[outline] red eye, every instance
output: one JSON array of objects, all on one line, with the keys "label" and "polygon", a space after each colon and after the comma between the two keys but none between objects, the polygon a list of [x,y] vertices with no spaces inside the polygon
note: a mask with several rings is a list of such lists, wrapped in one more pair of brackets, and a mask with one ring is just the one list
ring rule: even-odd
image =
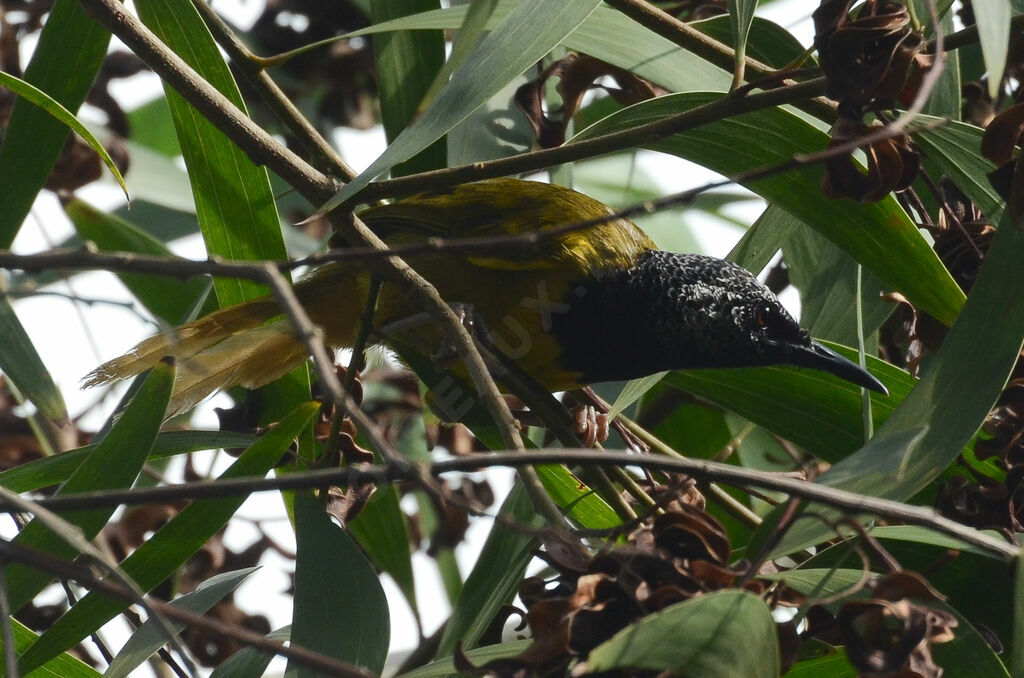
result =
[{"label": "red eye", "polygon": [[762,308],[757,310],[756,319],[757,325],[761,328],[766,327],[767,323],[767,319],[765,309]]}]

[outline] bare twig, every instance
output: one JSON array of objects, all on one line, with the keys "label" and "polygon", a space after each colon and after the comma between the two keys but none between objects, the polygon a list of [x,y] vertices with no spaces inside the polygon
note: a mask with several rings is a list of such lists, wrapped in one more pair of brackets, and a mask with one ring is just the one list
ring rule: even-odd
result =
[{"label": "bare twig", "polygon": [[202,0],[194,0],[193,4],[201,15],[217,42],[227,53],[232,63],[260,95],[278,118],[282,121],[311,155],[315,164],[328,170],[330,174],[347,182],[358,175],[342,158],[322,135],[316,129],[258,63],[256,58],[211,6]]},{"label": "bare twig", "polygon": [[[754,470],[702,460],[636,455],[620,451],[594,450],[546,449],[525,454],[510,452],[474,455],[434,463],[426,470],[433,476],[456,472],[468,472],[491,466],[517,466],[550,463],[639,466],[654,470],[687,474],[697,478],[741,487],[750,486],[776,491],[839,509],[850,514],[871,514],[929,528],[961,540],[1000,558],[1010,559],[1019,555],[1018,547],[992,536],[943,517],[932,509],[865,495],[792,478],[786,475]],[[215,483],[196,483],[113,492],[109,491],[66,495],[39,500],[39,504],[55,510],[77,510],[117,504],[135,504],[247,494],[258,491],[320,487],[331,485],[346,487],[417,480],[399,470],[385,466],[353,466],[348,468],[298,472],[275,478],[240,478],[219,480]],[[0,501],[0,510],[10,512],[22,509],[5,501]]]},{"label": "bare twig", "polygon": [[[133,50],[144,62],[247,154],[255,163],[269,167],[314,204],[321,204],[333,194],[338,186],[332,178],[317,170],[272,138],[164,44],[117,0],[80,0],[85,10]],[[388,257],[381,260],[374,272],[402,288],[437,321],[440,330],[451,343],[465,366],[478,393],[494,420],[508,449],[522,449],[523,445],[514,420],[468,334],[433,286],[398,257]],[[387,246],[358,219],[337,211],[331,214],[332,224],[353,244],[383,250]]]},{"label": "bare twig", "polygon": [[18,652],[13,633],[13,622],[12,615],[14,611],[10,609],[6,571],[7,559],[0,559],[0,638],[3,642],[5,675],[11,678],[18,678],[20,674],[18,664]]},{"label": "bare twig", "polygon": [[470,164],[372,183],[360,192],[355,200],[366,202],[387,198],[404,196],[472,181],[531,172],[566,163],[645,145],[680,132],[690,130],[728,117],[785,104],[792,104],[824,92],[825,78],[817,78],[812,80],[753,94],[728,94],[715,101],[654,122],[638,125],[633,128],[569,143],[555,148],[539,150],[489,161]]},{"label": "bare twig", "polygon": [[5,487],[0,486],[0,500],[18,512],[31,513],[37,521],[78,552],[108,572],[126,592],[129,600],[142,606],[154,619],[171,644],[185,656],[176,634],[165,616],[148,604],[142,591],[132,578],[123,572],[121,568],[88,540],[80,528],[35,502],[24,498]]},{"label": "bare twig", "polygon": [[[144,601],[145,606],[165,618],[236,640],[248,646],[269,654],[281,655],[296,663],[327,675],[339,678],[375,678],[372,674],[356,667],[295,645],[288,646],[235,624],[229,624],[216,619],[191,612],[179,607],[146,597]],[[75,580],[84,586],[107,595],[136,602],[135,594],[125,586],[96,577],[89,569],[63,561],[41,552],[31,550],[11,542],[0,540],[0,556],[9,561],[21,562],[52,574]]]}]

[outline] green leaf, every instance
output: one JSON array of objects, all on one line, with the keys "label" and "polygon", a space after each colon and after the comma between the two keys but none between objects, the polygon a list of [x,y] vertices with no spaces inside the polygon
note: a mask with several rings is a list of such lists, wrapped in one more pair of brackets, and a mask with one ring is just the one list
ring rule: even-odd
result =
[{"label": "green leaf", "polygon": [[[129,639],[110,663],[103,678],[122,678],[128,675],[162,647],[168,640],[164,627],[154,619],[149,619],[133,633]],[[198,614],[203,614],[216,604],[228,596],[251,574],[260,568],[253,567],[244,569],[220,573],[199,584],[196,590],[171,601],[169,605]],[[179,632],[186,626],[183,622],[170,622],[171,626]]]},{"label": "green leaf", "polygon": [[372,165],[337,193],[320,208],[320,212],[327,212],[352,197],[375,178],[399,163],[409,159],[430,145],[481,106],[507,83],[537,62],[590,15],[599,4],[598,0],[577,0],[568,4],[557,0],[525,0],[513,8],[508,14],[479,44],[463,65],[453,75],[448,85],[416,122],[406,128]]},{"label": "green leaf", "polygon": [[348,525],[348,531],[377,566],[392,577],[413,610],[417,610],[417,605],[410,539],[406,518],[399,505],[399,495],[394,485],[378,488],[368,503]]},{"label": "green leaf", "polygon": [[921,131],[914,136],[915,143],[922,149],[926,166],[937,168],[936,175],[947,175],[981,210],[992,223],[997,223],[1001,217],[1006,204],[988,181],[987,174],[996,168],[994,164],[980,154],[980,142],[984,130],[969,124],[952,121],[937,128]]},{"label": "green leaf", "polygon": [[[435,657],[439,658],[451,655],[459,644],[466,649],[474,648],[501,606],[509,602],[516,594],[526,568],[537,545],[536,539],[522,530],[512,528],[504,521],[496,521],[470,574],[467,578],[443,633]],[[521,483],[517,483],[499,511],[511,524],[539,528],[544,522],[534,509]]]},{"label": "green leaf", "polygon": [[1009,0],[973,0],[972,5],[978,29],[978,35],[987,71],[989,97],[996,99],[1001,88],[1005,64],[1009,47],[1011,8]]},{"label": "green leaf", "polygon": [[855,678],[860,674],[850,663],[843,648],[835,649],[828,645],[828,653],[823,656],[816,656],[810,659],[798,662],[786,673],[784,678],[819,678],[823,676],[830,678]]},{"label": "green leaf", "polygon": [[[152,589],[171,575],[221,529],[246,499],[245,494],[214,499],[197,500],[187,506],[123,561],[121,569],[144,590]],[[53,624],[21,658],[22,670],[27,672],[74,645],[129,606],[125,601],[90,592]],[[270,430],[241,455],[220,477],[227,478],[264,474],[277,462],[319,409],[319,403],[305,403]]]},{"label": "green leaf", "polygon": [[[820,371],[786,367],[716,369],[673,372],[666,376],[665,382],[723,407],[796,444],[817,457],[833,463],[851,454],[864,444],[861,416],[861,388]],[[888,397],[871,392],[873,421],[877,430],[914,386],[915,380],[904,371],[869,355],[866,366],[891,390]],[[856,359],[856,350],[833,344],[827,345],[850,359]]]},{"label": "green leaf", "polygon": [[[1011,645],[1013,620],[1013,598],[1006,593],[1013,587],[1013,573],[1004,561],[993,559],[990,554],[974,546],[962,545],[959,541],[923,527],[907,526],[884,526],[871,528],[870,533],[904,569],[927,573],[929,583],[947,597],[948,603],[973,624],[986,627],[1005,646]],[[860,558],[853,550],[851,540],[821,550],[800,566],[813,569],[852,567],[861,567]]]},{"label": "green leaf", "polygon": [[[197,214],[209,254],[235,260],[285,259],[286,254],[273,195],[266,169],[257,166],[221,132],[187,103],[176,91],[164,86],[194,193]],[[140,19],[201,75],[244,112],[244,103],[229,70],[203,21],[193,6],[169,0],[140,0],[136,5]],[[218,278],[215,285],[220,306],[229,306],[266,294],[264,287],[252,281]]]},{"label": "green leaf", "polygon": [[420,106],[421,110],[427,108],[440,90],[448,81],[452,72],[463,64],[472,51],[487,32],[487,26],[500,0],[472,0],[469,4],[462,21],[455,35],[450,55],[436,75],[434,81],[430,86]]},{"label": "green leaf", "polygon": [[[1016,360],[1024,338],[1024,306],[1005,303],[1024,289],[1024,267],[1018,265],[1024,253],[1024,234],[1004,216],[966,305],[922,379],[881,427],[870,443],[820,476],[816,482],[854,492],[898,500],[907,499],[923,488],[953,461],[980,426],[999,395]],[[828,529],[819,521],[798,521],[773,553],[779,554],[828,536]]]},{"label": "green leaf", "polygon": [[[778,24],[759,17],[754,17],[747,38],[747,55],[770,66],[781,69],[807,54],[805,48],[795,36]],[[731,16],[721,15],[697,21],[689,22],[691,26],[724,44],[734,47],[733,24]],[[806,65],[814,65],[815,61],[812,55]]]},{"label": "green leaf", "polygon": [[75,132],[97,153],[107,168],[112,173],[128,199],[128,191],[121,173],[100,141],[69,111],[57,101],[30,83],[0,70],[0,85],[9,89],[20,98],[32,103]]},{"label": "green leaf", "polygon": [[[819,189],[824,170],[819,166],[805,166],[743,184],[793,215],[840,247],[889,285],[905,294],[920,310],[925,310],[945,323],[952,323],[965,297],[922,235],[891,195],[872,205],[828,198]],[[652,143],[649,147],[697,162],[728,177],[786,162],[795,154],[816,152],[826,147],[829,135],[784,109],[768,109],[725,119]],[[630,128],[664,118],[720,99],[720,95],[709,93],[690,93],[664,96],[626,108],[581,132],[573,141]],[[759,143],[748,143],[755,137]]]},{"label": "green leaf", "polygon": [[587,660],[587,671],[599,672],[617,669],[638,669],[707,678],[771,678],[779,675],[779,653],[774,621],[766,604],[759,598],[745,591],[731,590],[708,594],[668,607],[629,626],[593,650]]},{"label": "green leaf", "polygon": [[764,269],[781,247],[798,228],[799,221],[777,205],[769,205],[761,215],[747,231],[725,258],[744,267],[756,275]]},{"label": "green leaf", "polygon": [[[257,650],[253,647],[245,647],[234,654],[219,665],[210,673],[210,678],[260,678],[265,675],[266,670],[273,658],[271,654]],[[290,625],[271,632],[265,637],[282,642],[288,642],[290,635]]]},{"label": "green leaf", "polygon": [[[378,91],[382,121],[389,142],[394,140],[416,117],[423,99],[444,63],[445,41],[442,31],[408,31],[379,34],[373,37]],[[376,23],[439,8],[439,0],[378,0],[372,4],[371,20]],[[392,176],[399,176],[446,167],[446,146],[441,138],[414,157],[392,168]]]},{"label": "green leaf", "polygon": [[[387,602],[375,570],[349,535],[330,520],[320,502],[310,491],[296,492],[294,503],[297,549],[294,583],[295,590],[291,639],[292,644],[319,652],[378,674],[383,667],[389,646],[390,624]],[[312,677],[317,674],[310,669],[289,663],[286,675],[290,678]]]},{"label": "green leaf", "polygon": [[[253,163],[248,156],[166,84],[165,88],[193,191],[197,214],[208,254],[234,260],[281,260],[287,257],[273,193],[266,169]],[[169,46],[211,84],[245,113],[245,106],[229,69],[205,24],[193,6],[170,0],[141,0],[135,4],[141,19]],[[266,387],[261,422],[268,423],[281,417],[309,397],[308,369],[303,366]],[[251,281],[217,278],[214,283],[219,304],[224,307],[266,295],[264,286]],[[300,445],[300,455],[306,453],[310,446]]]},{"label": "green leaf", "polygon": [[742,75],[744,71],[747,48],[747,41],[757,4],[757,0],[727,0],[727,5],[733,37],[732,45],[734,49],[736,62],[734,84],[739,85],[743,80]]},{"label": "green leaf", "polygon": [[[133,224],[96,208],[81,200],[74,198],[65,205],[65,211],[81,238],[95,243],[101,251],[129,252],[159,256],[173,256],[172,252],[161,242]],[[127,273],[118,273],[119,279],[146,308],[157,317],[172,325],[181,323],[198,298],[206,292],[208,283],[206,279],[194,278],[169,285],[167,276],[151,276]]]},{"label": "green leaf", "polygon": [[[95,449],[94,444],[28,462],[0,473],[0,485],[18,493],[34,491],[63,482],[74,472]],[[256,439],[253,435],[216,431],[167,431],[157,434],[147,460],[152,461],[176,455],[203,450],[226,448],[241,448],[252,444]]]},{"label": "green leaf", "polygon": [[[466,655],[473,664],[479,666],[493,660],[514,657],[528,648],[533,641],[528,639],[503,642],[485,646],[466,651]],[[432,662],[408,672],[398,675],[402,678],[440,678],[458,673],[453,657],[447,657]]]},{"label": "green leaf", "polygon": [[[31,83],[69,110],[75,111],[84,100],[106,53],[110,35],[106,29],[86,15],[76,0],[57,0],[49,14],[24,76],[25,81]],[[0,210],[0,249],[8,249],[64,147],[67,136],[66,126],[38,107],[26,101],[15,101],[0,149],[0,183],[4,192],[4,209]]]},{"label": "green leaf", "polygon": [[[799,223],[783,244],[784,253],[792,284],[801,292],[801,323],[814,337],[852,346],[858,345],[856,296],[857,263],[823,236]],[[885,286],[874,276],[867,272],[862,277],[863,330],[866,337],[873,336],[867,344],[866,353],[875,354],[877,342],[873,337],[874,333],[892,312],[895,305],[880,298]]]},{"label": "green leaf", "polygon": [[[61,654],[46,665],[38,669],[31,674],[31,678],[99,678],[100,674],[94,669],[88,666],[78,659],[67,654]],[[10,618],[16,651],[20,653],[38,638],[34,632],[12,617]],[[3,651],[3,643],[0,639],[0,651]]]},{"label": "green leaf", "polygon": [[[131,128],[131,141],[140,146],[158,153],[169,158],[174,158],[182,154],[178,144],[171,112],[165,97],[160,96],[131,110],[127,115]],[[133,171],[135,170],[133,156]]]},{"label": "green leaf", "polygon": [[[151,370],[137,394],[130,402],[107,434],[58,491],[57,495],[131,487],[145,462],[166,410],[174,377],[172,365],[162,362]],[[12,564],[6,569],[11,609],[20,609],[50,582],[51,575],[26,565]],[[75,558],[77,550],[34,518],[13,541],[21,546],[45,552],[59,558]],[[86,539],[92,539],[106,523],[116,508],[112,506],[95,509],[63,512],[61,518],[80,528]]]},{"label": "green leaf", "polygon": [[[944,52],[943,70],[923,107],[923,113],[952,120],[960,120],[962,106],[961,85],[960,50],[953,50]],[[913,0],[913,8],[918,16],[924,19],[926,26],[924,35],[928,38],[933,38],[935,32],[930,17],[929,0]],[[952,12],[948,11],[952,3],[946,0],[946,11],[942,11],[941,3],[933,3],[939,12],[940,20],[940,29],[944,35],[950,35],[955,29]]]},{"label": "green leaf", "polygon": [[43,416],[54,422],[67,422],[67,410],[61,394],[38,354],[32,341],[21,324],[7,296],[0,296],[0,336],[4,337],[0,344],[0,369],[25,397],[35,405]]},{"label": "green leaf", "polygon": [[[715,89],[726,90],[730,81],[724,71],[633,21],[616,10],[602,6],[598,8],[561,41],[561,46],[586,53],[623,68],[672,90]],[[431,11],[376,25],[340,37],[345,38],[395,30],[458,29],[467,14],[466,6],[456,6],[447,9]],[[494,30],[508,15],[514,4],[506,1],[496,6],[486,26],[487,30]],[[761,22],[755,21],[753,33],[756,37]],[[706,30],[713,30],[714,24]]]},{"label": "green leaf", "polygon": [[586,529],[607,529],[621,526],[621,521],[612,508],[563,465],[537,465],[535,469],[545,489],[557,505],[571,517],[574,522]]},{"label": "green leaf", "polygon": [[612,420],[656,385],[668,373],[664,372],[660,372],[639,379],[635,379],[627,382],[607,413],[608,419]]}]

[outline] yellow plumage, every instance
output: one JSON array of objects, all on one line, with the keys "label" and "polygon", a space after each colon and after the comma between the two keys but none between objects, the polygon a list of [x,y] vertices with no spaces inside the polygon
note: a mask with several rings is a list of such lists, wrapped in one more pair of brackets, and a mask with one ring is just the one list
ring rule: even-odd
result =
[{"label": "yellow plumage", "polygon": [[[620,219],[583,231],[576,231],[541,241],[532,251],[510,250],[508,256],[490,253],[479,256],[437,253],[412,258],[408,263],[436,287],[446,302],[470,305],[486,324],[497,345],[536,379],[552,391],[576,386],[579,375],[560,367],[561,346],[551,334],[545,304],[556,311],[572,287],[604,270],[629,268],[642,251],[656,247],[631,221]],[[146,339],[123,356],[102,365],[85,378],[87,387],[140,374],[168,354],[177,358],[178,372],[169,412],[184,412],[214,391],[237,385],[255,389],[287,373],[308,357],[272,299],[262,299],[218,311],[172,331]],[[609,213],[609,207],[564,187],[509,179],[501,179],[460,186],[449,190],[417,196],[365,211],[361,216],[391,247],[418,243],[430,238],[450,239],[520,234],[539,231]],[[368,274],[361,265],[338,264],[324,266],[297,283],[294,290],[313,322],[322,327],[328,344],[338,348],[353,344],[368,288]],[[418,315],[423,310],[410,303],[400,289],[386,283],[380,292],[374,320],[375,330]],[[441,336],[430,322],[415,323],[395,338],[405,347],[427,356],[439,350]]]}]

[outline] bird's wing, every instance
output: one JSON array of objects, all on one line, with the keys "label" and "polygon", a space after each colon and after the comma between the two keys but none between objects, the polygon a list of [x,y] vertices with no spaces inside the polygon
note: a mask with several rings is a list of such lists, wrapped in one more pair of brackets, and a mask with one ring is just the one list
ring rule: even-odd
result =
[{"label": "bird's wing", "polygon": [[[359,216],[391,245],[419,242],[431,238],[453,239],[514,236],[555,230],[569,224],[609,214],[610,208],[591,198],[561,186],[511,179],[498,179],[453,187],[447,190],[413,196],[392,204],[369,209]],[[641,251],[656,247],[640,229],[626,219],[617,219],[585,230],[571,231],[540,239],[528,247],[505,246],[500,254],[488,253],[466,256],[467,260],[480,267],[504,270],[530,270],[563,269],[569,266],[590,269],[596,266],[629,265]]]}]

